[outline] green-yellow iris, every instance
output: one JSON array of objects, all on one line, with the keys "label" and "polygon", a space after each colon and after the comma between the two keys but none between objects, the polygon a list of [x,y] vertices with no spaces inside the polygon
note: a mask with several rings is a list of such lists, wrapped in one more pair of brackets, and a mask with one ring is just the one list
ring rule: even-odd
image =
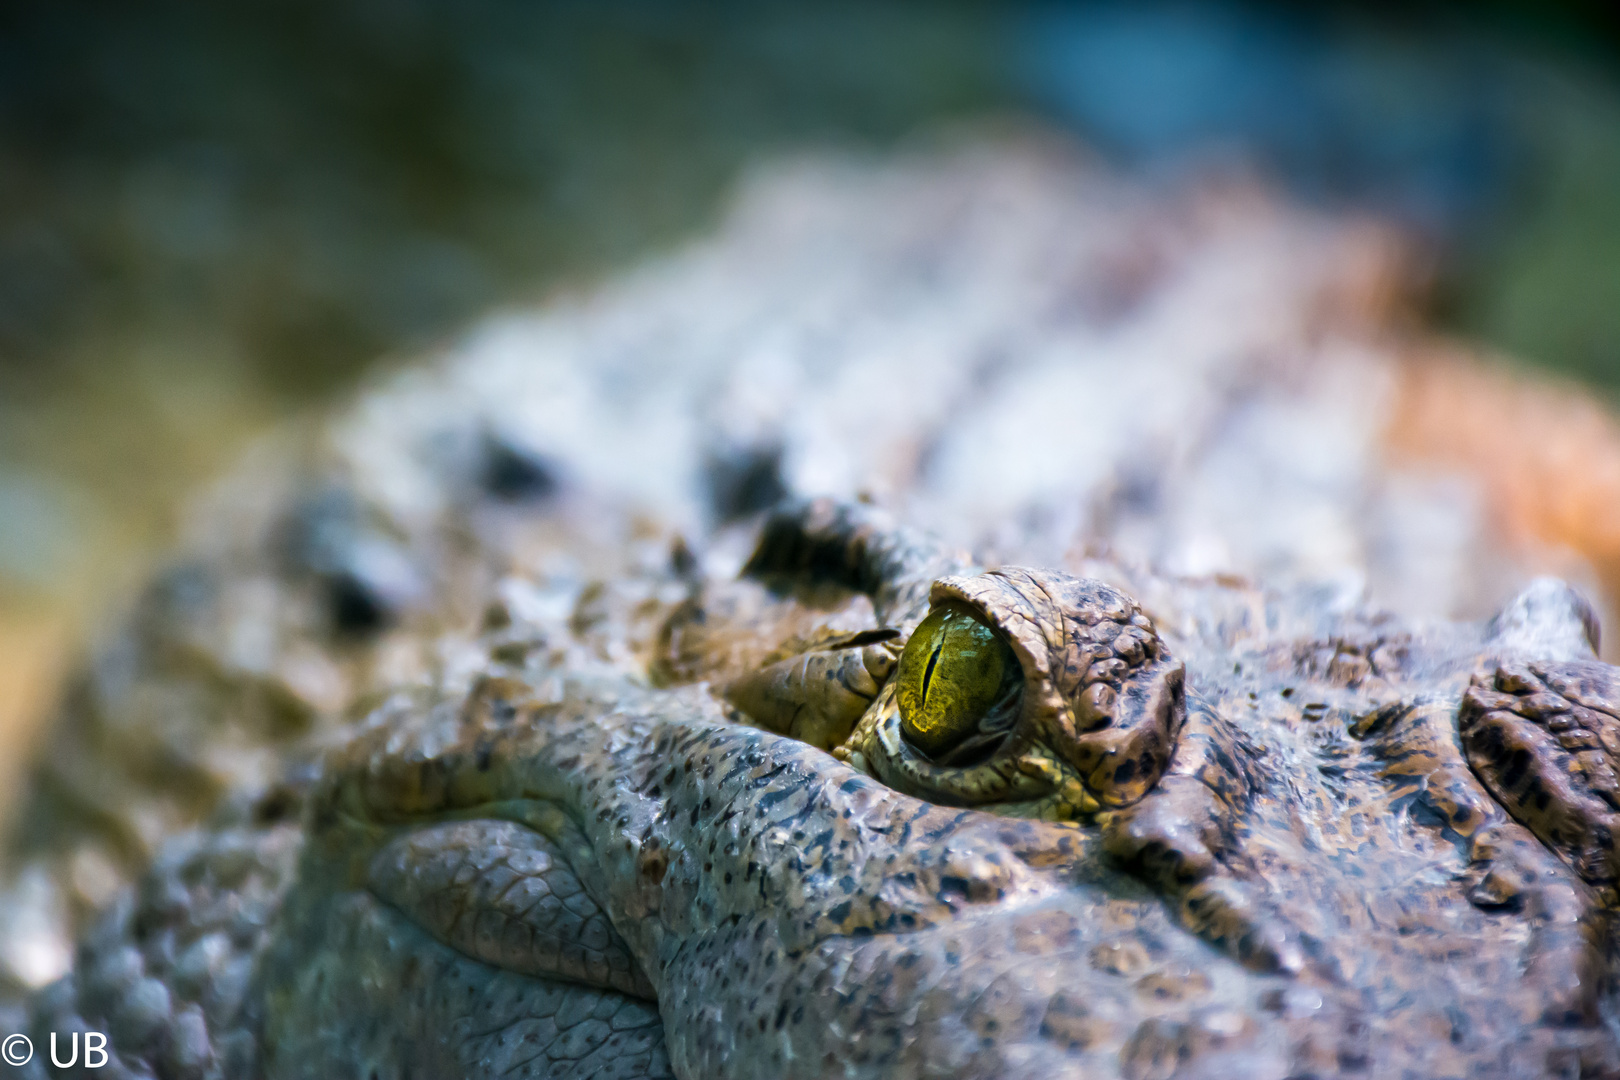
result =
[{"label": "green-yellow iris", "polygon": [[1009,645],[970,606],[953,600],[935,606],[910,637],[898,663],[896,694],[903,735],[914,746],[935,759],[946,754],[977,730],[980,722],[1005,694],[1008,682],[1021,672]]}]

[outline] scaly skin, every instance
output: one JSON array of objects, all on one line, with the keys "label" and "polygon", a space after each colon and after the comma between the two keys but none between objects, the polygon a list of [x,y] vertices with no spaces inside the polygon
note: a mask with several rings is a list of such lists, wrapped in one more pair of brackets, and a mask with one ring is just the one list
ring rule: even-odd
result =
[{"label": "scaly skin", "polygon": [[[896,512],[848,498],[787,501],[766,516],[721,490],[678,490],[659,508],[628,480],[698,448],[694,416],[664,402],[657,351],[627,380],[624,313],[651,311],[646,340],[668,344],[672,304],[634,288],[595,340],[614,406],[662,439],[625,471],[523,445],[498,407],[532,385],[569,406],[568,364],[495,370],[465,361],[437,382],[373,392],[345,423],[225,486],[184,564],[147,593],[68,698],[7,861],[48,883],[78,941],[70,971],[19,1006],[37,1047],[77,1029],[110,1035],[114,1077],[1006,1077],[1603,1076],[1620,1074],[1611,950],[1620,672],[1596,659],[1597,618],[1571,588],[1547,578],[1523,587],[1488,619],[1398,615],[1342,586],[1404,511],[1354,423],[1319,427],[1298,474],[1258,436],[1305,404],[1338,419],[1351,375],[1317,353],[1334,259],[1281,253],[1288,230],[1239,199],[1279,266],[1259,295],[1278,304],[1231,355],[1307,357],[1292,367],[1191,359],[1140,401],[1186,406],[1171,423],[1074,397],[1070,368],[1004,376],[928,337],[926,375],[868,367],[875,352],[907,359],[886,328],[842,375],[821,369],[795,394],[769,364],[683,374],[730,410],[783,393],[782,488],[795,453],[864,446]],[[1056,275],[1046,241],[1084,172],[1024,148],[989,166],[969,156],[910,175],[851,228],[923,294],[961,278],[994,298],[982,312],[930,298],[923,323],[968,315],[1060,337],[1079,315],[1007,299],[1098,269],[1096,254]],[[974,611],[1015,659],[1020,696],[973,761],[941,764],[907,742],[895,689],[897,659],[933,603]],[[1059,455],[1071,440],[1092,446],[1012,505],[939,479],[976,462],[997,384],[1022,416],[1072,399],[1065,423],[1017,442]],[[1269,579],[1145,569],[1188,536],[1220,538],[1230,559]],[[1460,548],[1420,549],[1410,567],[1378,548],[1390,581],[1443,566],[1465,582]],[[968,256],[934,265],[943,228],[983,212],[994,227],[956,237]],[[1209,206],[1183,223],[1193,252],[1229,227]],[[1022,277],[994,258],[1008,221],[1031,254]],[[606,410],[586,449],[608,455],[627,434]],[[1044,465],[1019,451],[998,460],[1008,487]],[[826,208],[807,215],[805,251],[825,251]],[[835,278],[816,254],[787,290]],[[1216,335],[1248,310],[1221,291]],[[1140,317],[1179,327],[1175,294]],[[726,302],[766,285],[732,272]],[[1479,557],[1519,588],[1524,568]],[[1196,278],[1193,254],[1163,279]],[[849,304],[892,312],[855,287]],[[1220,517],[1249,497],[1241,529]],[[883,424],[847,421],[871,403]],[[50,1075],[42,1054],[20,1075]]]},{"label": "scaly skin", "polygon": [[[584,665],[497,665],[465,695],[391,700],[326,758],[297,801],[302,833],[282,820],[221,830],[165,857],[139,896],[90,936],[74,978],[34,1002],[33,1031],[109,1028],[121,1061],[172,1075],[688,1076],[693,1077],[1176,1075],[1529,1075],[1560,1068],[1598,1074],[1620,1067],[1614,1035],[1602,1022],[1612,874],[1559,862],[1470,772],[1451,733],[1471,674],[1565,647],[1587,612],[1568,590],[1545,586],[1520,604],[1527,617],[1413,632],[1352,616],[1317,621],[1270,596],[1265,626],[1232,644],[1202,636],[1172,642],[1188,664],[1189,706],[1176,712],[1167,772],[1124,806],[1047,822],[922,801],[799,741],[753,728],[705,684],[660,689]],[[818,505],[774,519],[824,544],[847,541],[849,517]],[[1104,618],[1121,594],[1097,581],[1070,616]],[[1614,668],[1584,660],[1585,686],[1620,687]],[[952,595],[1005,587],[1006,577],[956,577]],[[1168,603],[1207,608],[1208,598],[1157,582]],[[864,579],[880,598],[897,581]]]}]

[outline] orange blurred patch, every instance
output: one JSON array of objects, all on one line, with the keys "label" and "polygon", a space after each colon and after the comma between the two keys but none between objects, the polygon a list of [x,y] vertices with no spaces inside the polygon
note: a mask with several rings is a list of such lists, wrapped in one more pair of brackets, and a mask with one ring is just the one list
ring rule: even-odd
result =
[{"label": "orange blurred patch", "polygon": [[1396,461],[1433,463],[1463,469],[1481,480],[1490,510],[1507,540],[1526,548],[1566,547],[1587,559],[1599,576],[1610,602],[1620,598],[1620,419],[1588,389],[1544,375],[1534,377],[1483,361],[1458,346],[1430,345],[1415,349],[1403,358],[1401,381],[1387,438],[1388,448]]}]

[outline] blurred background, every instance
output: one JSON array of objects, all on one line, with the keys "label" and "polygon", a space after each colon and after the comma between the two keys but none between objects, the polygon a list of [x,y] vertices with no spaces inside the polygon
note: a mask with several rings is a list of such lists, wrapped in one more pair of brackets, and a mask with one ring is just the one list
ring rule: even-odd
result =
[{"label": "blurred background", "polygon": [[1420,239],[1434,266],[1425,317],[1441,328],[1584,381],[1600,396],[1620,392],[1620,9],[1602,0],[1431,4],[753,2],[458,0],[147,0],[13,0],[0,11],[0,748],[11,745],[47,702],[74,641],[127,594],[171,534],[182,495],[226,467],[241,444],[279,419],[342,395],[366,375],[425,353],[489,308],[535,302],[560,285],[585,283],[705,228],[741,167],[778,151],[828,145],[880,150],[923,130],[978,116],[1026,115],[1066,129],[1149,180],[1212,165],[1258,173],[1314,205],[1394,217]]}]

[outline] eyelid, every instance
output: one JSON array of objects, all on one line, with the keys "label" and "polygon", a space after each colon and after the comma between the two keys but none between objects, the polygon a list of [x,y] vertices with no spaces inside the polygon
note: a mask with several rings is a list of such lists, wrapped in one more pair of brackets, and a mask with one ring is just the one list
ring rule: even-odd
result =
[{"label": "eyelid", "polygon": [[722,688],[724,697],[761,726],[828,750],[844,741],[890,677],[897,659],[894,643],[898,630],[872,630],[835,640],[742,675]]}]

